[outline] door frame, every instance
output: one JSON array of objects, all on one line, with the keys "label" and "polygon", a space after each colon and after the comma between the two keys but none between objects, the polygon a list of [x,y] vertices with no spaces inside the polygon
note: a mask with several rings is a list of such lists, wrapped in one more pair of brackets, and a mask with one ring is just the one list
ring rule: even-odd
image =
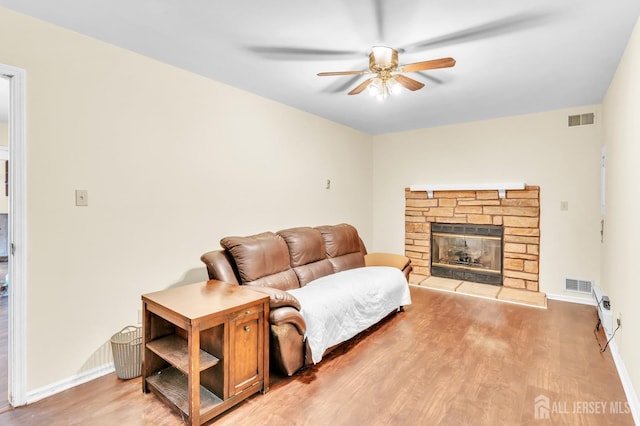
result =
[{"label": "door frame", "polygon": [[26,110],[26,72],[22,69],[0,63],[0,75],[9,77],[9,117],[8,121],[9,137],[9,159],[10,163],[9,178],[9,271],[10,277],[8,331],[9,350],[8,355],[8,388],[9,403],[13,406],[26,405],[26,285],[27,281],[26,260],[26,142],[25,134],[26,126],[25,120]]}]

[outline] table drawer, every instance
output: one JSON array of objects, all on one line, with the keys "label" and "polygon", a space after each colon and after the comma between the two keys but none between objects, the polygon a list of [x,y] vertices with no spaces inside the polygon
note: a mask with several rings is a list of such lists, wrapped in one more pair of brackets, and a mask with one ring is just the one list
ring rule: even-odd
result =
[{"label": "table drawer", "polygon": [[241,319],[245,317],[253,315],[257,313],[263,312],[263,306],[262,304],[260,305],[253,306],[234,312],[231,316],[231,320],[236,320]]}]

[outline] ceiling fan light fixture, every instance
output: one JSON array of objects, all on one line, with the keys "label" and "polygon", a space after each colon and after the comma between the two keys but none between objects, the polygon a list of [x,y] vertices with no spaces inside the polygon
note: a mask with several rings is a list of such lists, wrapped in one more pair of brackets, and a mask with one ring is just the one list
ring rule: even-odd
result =
[{"label": "ceiling fan light fixture", "polygon": [[397,50],[384,46],[374,46],[371,51],[370,55],[370,69],[375,72],[384,71],[388,71],[396,69],[398,65],[398,54]]},{"label": "ceiling fan light fixture", "polygon": [[388,80],[381,79],[381,84],[382,88],[381,90],[376,96],[377,100],[381,102],[388,98],[391,94],[390,88],[388,84]]},{"label": "ceiling fan light fixture", "polygon": [[349,91],[347,95],[356,95],[368,89],[370,95],[375,96],[381,101],[392,95],[396,95],[402,92],[402,87],[414,92],[423,88],[425,84],[403,74],[407,73],[451,67],[457,62],[451,57],[423,61],[406,64],[401,67],[398,66],[398,51],[392,48],[384,46],[374,46],[369,54],[369,69],[357,71],[344,71],[322,72],[316,75],[321,76],[372,75]]},{"label": "ceiling fan light fixture", "polygon": [[396,95],[400,93],[402,86],[392,77],[383,77],[375,77],[368,87],[369,94],[376,97],[380,101],[384,101],[388,97],[392,95]]},{"label": "ceiling fan light fixture", "polygon": [[388,80],[387,81],[387,86],[389,90],[390,94],[397,95],[401,93],[402,86],[398,83],[396,79],[392,77]]},{"label": "ceiling fan light fixture", "polygon": [[368,87],[369,93],[372,96],[376,96],[384,92],[384,82],[379,77],[375,77],[371,83]]},{"label": "ceiling fan light fixture", "polygon": [[388,97],[392,95],[396,95],[400,93],[402,88],[401,84],[398,83],[395,78],[383,75],[374,78],[368,86],[367,88],[371,96],[375,96],[379,101],[384,101]]}]

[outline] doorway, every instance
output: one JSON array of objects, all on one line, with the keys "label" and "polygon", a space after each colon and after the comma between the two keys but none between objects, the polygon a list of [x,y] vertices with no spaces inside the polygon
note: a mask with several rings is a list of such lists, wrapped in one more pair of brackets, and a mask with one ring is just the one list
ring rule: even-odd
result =
[{"label": "doorway", "polygon": [[[0,413],[10,407],[9,398],[8,369],[9,371],[8,356],[9,351],[8,340],[9,295],[8,280],[8,215],[9,211],[8,192],[3,187],[0,191]],[[0,75],[0,169],[8,171],[9,147],[8,113],[9,105],[9,79]],[[7,172],[4,178],[8,178]]]},{"label": "doorway", "polygon": [[[4,108],[6,116],[5,126],[0,124],[1,139],[4,135],[6,148],[0,150],[0,154],[3,150],[10,166],[6,170],[4,183],[0,194],[6,194],[8,222],[7,230],[8,234],[6,245],[7,271],[3,276],[0,270],[0,287],[6,282],[7,297],[0,296],[0,303],[5,299],[7,304],[6,317],[0,318],[0,340],[4,334],[7,343],[3,345],[6,351],[6,358],[0,357],[0,380],[5,380],[1,375],[6,372],[6,382],[0,382],[0,407],[18,406],[26,404],[25,384],[26,374],[25,361],[26,357],[25,298],[26,267],[25,260],[26,209],[25,180],[25,71],[8,65],[0,64],[0,100],[0,108]],[[9,279],[4,279],[7,274]],[[0,267],[2,258],[0,255]]]}]

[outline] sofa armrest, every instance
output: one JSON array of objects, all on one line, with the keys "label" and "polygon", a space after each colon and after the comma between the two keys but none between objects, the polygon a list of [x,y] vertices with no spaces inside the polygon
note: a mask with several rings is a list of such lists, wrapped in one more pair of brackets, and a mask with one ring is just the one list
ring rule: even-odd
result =
[{"label": "sofa armrest", "polygon": [[411,263],[411,259],[403,255],[387,253],[370,253],[365,255],[365,266],[389,266],[398,268],[403,272],[408,282],[409,280],[410,274],[413,269]]},{"label": "sofa armrest", "polygon": [[206,265],[208,273],[209,279],[214,279],[232,284],[239,284],[238,276],[234,268],[234,263],[227,251],[221,250],[206,252],[201,257],[201,261]]},{"label": "sofa armrest", "polygon": [[270,311],[269,319],[272,326],[276,326],[280,325],[289,324],[296,328],[300,335],[304,336],[306,332],[306,324],[302,316],[298,310],[291,307],[285,306]]},{"label": "sofa armrest", "polygon": [[370,253],[365,255],[365,262],[366,266],[388,266],[395,267],[403,271],[410,263],[410,259],[406,256],[397,254],[387,253]]},{"label": "sofa armrest", "polygon": [[301,308],[300,302],[293,296],[285,291],[275,288],[270,287],[254,286],[246,286],[246,288],[269,295],[270,299],[270,308],[271,310],[282,307],[290,307],[295,308],[298,312]]},{"label": "sofa armrest", "polygon": [[270,324],[276,326],[286,324],[290,324],[296,328],[300,335],[306,334],[306,324],[300,312],[301,306],[299,301],[292,295],[280,289],[270,287],[254,286],[247,286],[246,288],[265,294],[269,295],[270,299],[270,313],[269,318]]}]

